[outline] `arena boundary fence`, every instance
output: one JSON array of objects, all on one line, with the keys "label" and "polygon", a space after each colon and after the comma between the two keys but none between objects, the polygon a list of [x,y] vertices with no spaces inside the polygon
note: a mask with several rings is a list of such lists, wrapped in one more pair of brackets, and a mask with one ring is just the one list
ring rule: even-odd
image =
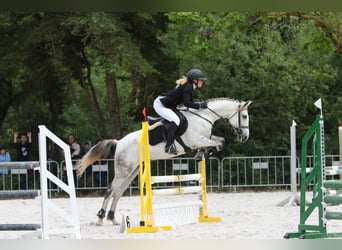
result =
[{"label": "arena boundary fence", "polygon": [[[290,164],[291,156],[256,156],[242,157],[225,157],[221,160],[215,157],[210,157],[207,162],[207,192],[231,190],[235,191],[253,188],[289,188],[291,185]],[[106,190],[114,175],[114,164],[113,159],[102,159],[100,164],[95,164],[95,168],[89,168],[90,172],[78,178],[74,177],[75,189],[79,192],[85,191],[89,192]],[[11,174],[11,169],[6,167],[0,163],[0,191],[19,190],[40,190],[39,168],[34,168],[30,174],[27,170],[24,174]],[[197,165],[195,159],[187,157],[154,161],[151,161],[152,175],[160,176],[167,175],[182,175],[197,172]],[[47,168],[57,177],[62,180],[66,181],[67,177],[65,167],[65,161],[58,162],[54,161],[47,161]],[[136,177],[126,191],[125,195],[132,196],[138,194],[139,188],[139,177]],[[48,181],[48,188],[49,196],[61,194],[63,190],[52,182]],[[339,155],[325,155],[327,164],[332,165],[339,161]],[[174,182],[157,184],[158,187],[173,188],[181,187],[182,183]],[[308,168],[313,167],[313,156],[307,155]],[[20,186],[19,178],[28,180],[24,186]],[[300,174],[298,171],[297,176],[297,187],[300,187]],[[300,165],[300,159],[296,156],[296,163],[298,169]],[[186,184],[191,185],[191,182]]]}]

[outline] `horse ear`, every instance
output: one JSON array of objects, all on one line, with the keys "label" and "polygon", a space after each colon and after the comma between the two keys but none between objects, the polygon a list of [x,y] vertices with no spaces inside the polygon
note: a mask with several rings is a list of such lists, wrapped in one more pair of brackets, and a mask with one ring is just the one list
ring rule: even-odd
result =
[{"label": "horse ear", "polygon": [[251,105],[253,102],[249,100],[245,102],[244,101],[243,107],[242,105],[241,109],[247,109],[249,105]]}]

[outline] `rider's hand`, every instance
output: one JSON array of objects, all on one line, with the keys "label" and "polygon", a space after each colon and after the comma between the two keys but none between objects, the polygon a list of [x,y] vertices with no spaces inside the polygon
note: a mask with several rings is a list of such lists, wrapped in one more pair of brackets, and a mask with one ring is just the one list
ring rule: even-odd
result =
[{"label": "rider's hand", "polygon": [[208,108],[207,102],[201,102],[199,106],[202,110],[203,109]]}]

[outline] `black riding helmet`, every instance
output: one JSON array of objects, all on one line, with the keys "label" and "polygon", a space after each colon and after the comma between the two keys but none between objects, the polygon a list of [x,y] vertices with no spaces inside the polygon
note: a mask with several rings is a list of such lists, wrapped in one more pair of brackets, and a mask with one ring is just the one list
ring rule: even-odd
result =
[{"label": "black riding helmet", "polygon": [[207,80],[207,79],[204,75],[201,70],[197,69],[191,69],[186,75],[186,76],[188,80],[188,81],[192,82],[197,79],[202,80]]}]

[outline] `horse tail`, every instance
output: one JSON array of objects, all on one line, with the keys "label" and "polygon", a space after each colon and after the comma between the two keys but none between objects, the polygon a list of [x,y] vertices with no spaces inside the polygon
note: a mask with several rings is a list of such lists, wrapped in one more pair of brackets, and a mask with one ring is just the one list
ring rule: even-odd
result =
[{"label": "horse tail", "polygon": [[93,163],[98,160],[107,157],[108,155],[111,151],[112,146],[116,146],[116,145],[118,141],[114,139],[107,139],[99,142],[94,146],[78,161],[77,166],[78,172],[78,176],[81,176],[86,169]]}]

